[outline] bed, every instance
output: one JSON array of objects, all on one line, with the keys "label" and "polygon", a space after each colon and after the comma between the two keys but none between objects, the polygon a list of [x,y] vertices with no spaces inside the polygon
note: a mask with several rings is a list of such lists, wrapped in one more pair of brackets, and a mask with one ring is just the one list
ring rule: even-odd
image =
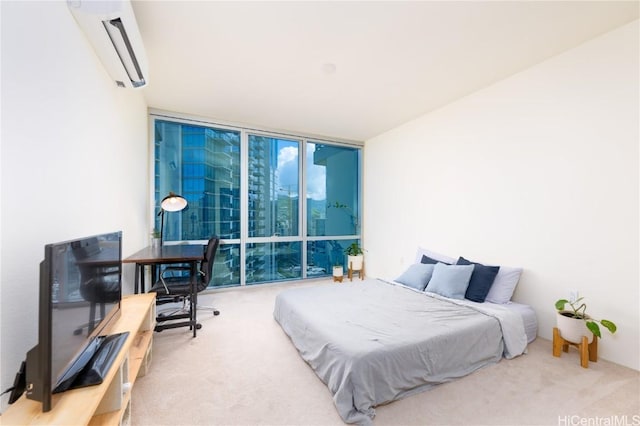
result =
[{"label": "bed", "polygon": [[525,304],[517,308],[511,306],[450,299],[423,291],[418,291],[393,282],[376,279],[368,279],[353,283],[289,289],[278,294],[275,302],[274,317],[297,349],[302,357],[329,388],[338,412],[346,423],[371,424],[375,414],[375,407],[422,391],[437,384],[459,378],[487,365],[498,362],[502,357],[511,358],[525,353],[528,340],[521,311],[527,311]]}]

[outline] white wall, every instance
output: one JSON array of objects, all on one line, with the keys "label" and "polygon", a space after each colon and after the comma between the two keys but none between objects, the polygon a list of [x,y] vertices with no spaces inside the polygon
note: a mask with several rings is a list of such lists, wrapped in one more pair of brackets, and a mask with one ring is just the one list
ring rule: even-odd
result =
[{"label": "white wall", "polygon": [[[1,371],[1,389],[8,388],[27,350],[37,343],[37,325],[38,265],[44,254],[43,247],[45,243],[117,230],[123,231],[125,257],[148,243],[148,131],[147,108],[140,92],[117,88],[106,72],[67,8],[65,1],[23,2],[1,1],[2,55],[2,93],[1,198],[2,212],[0,225],[1,321],[0,329]],[[133,271],[129,267],[125,271],[125,293],[132,293]],[[8,398],[2,397],[3,409]]]},{"label": "white wall", "polygon": [[639,145],[638,20],[447,106],[365,142],[365,240],[368,275],[394,278],[412,262],[418,245],[456,257],[460,255],[479,262],[525,267],[514,300],[533,305],[539,318],[539,335],[550,340],[555,322],[554,302],[576,288],[586,297],[590,314],[615,321],[620,329],[615,336],[605,335],[600,347],[600,357],[640,370],[639,262]]}]

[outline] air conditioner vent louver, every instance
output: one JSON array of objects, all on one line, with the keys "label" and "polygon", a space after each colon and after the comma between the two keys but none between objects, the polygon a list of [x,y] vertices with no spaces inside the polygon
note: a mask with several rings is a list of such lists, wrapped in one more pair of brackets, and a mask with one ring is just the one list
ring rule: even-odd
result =
[{"label": "air conditioner vent louver", "polygon": [[145,86],[148,82],[148,67],[144,48],[132,7],[128,0],[108,0],[88,1],[68,0],[67,4],[78,24],[83,30],[104,66],[119,87],[138,88]]},{"label": "air conditioner vent louver", "polygon": [[123,24],[121,18],[117,18],[102,22],[126,71],[132,84],[136,87],[144,85],[145,83],[144,77],[134,52]]}]

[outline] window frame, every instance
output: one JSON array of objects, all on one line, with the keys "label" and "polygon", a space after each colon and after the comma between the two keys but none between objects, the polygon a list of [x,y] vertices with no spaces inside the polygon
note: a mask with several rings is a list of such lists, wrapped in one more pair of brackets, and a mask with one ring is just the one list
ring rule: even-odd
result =
[{"label": "window frame", "polygon": [[[149,122],[149,145],[148,149],[149,167],[148,215],[149,225],[153,224],[157,213],[154,209],[155,205],[155,120],[169,121],[181,124],[209,127],[222,130],[240,132],[240,224],[240,238],[220,240],[220,244],[239,244],[240,284],[217,286],[209,288],[244,287],[256,285],[246,283],[246,244],[262,243],[300,242],[301,250],[301,277],[295,280],[316,279],[321,276],[307,277],[307,250],[309,241],[340,240],[358,240],[362,243],[362,233],[363,201],[362,197],[364,142],[325,137],[302,133],[281,131],[266,128],[242,126],[237,124],[150,108],[148,112]],[[299,142],[298,167],[298,194],[299,198],[298,217],[298,236],[248,237],[248,221],[249,193],[248,189],[249,177],[248,171],[249,163],[249,135],[280,138]],[[307,236],[307,194],[306,184],[307,172],[306,159],[308,143],[320,144],[359,149],[357,195],[359,204],[358,215],[359,230],[354,235],[324,236]],[[207,240],[193,240],[167,241],[166,244],[206,244]],[[328,270],[326,276],[330,278],[332,271]]]}]

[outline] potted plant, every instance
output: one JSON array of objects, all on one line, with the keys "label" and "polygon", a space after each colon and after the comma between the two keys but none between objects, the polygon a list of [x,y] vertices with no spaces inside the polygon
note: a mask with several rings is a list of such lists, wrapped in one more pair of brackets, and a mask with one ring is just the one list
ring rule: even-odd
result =
[{"label": "potted plant", "polygon": [[348,258],[348,264],[349,268],[353,271],[358,271],[362,270],[363,264],[363,257],[364,249],[356,242],[354,242],[345,249],[345,253],[347,254]]},{"label": "potted plant", "polygon": [[[558,300],[555,304],[557,311],[557,326],[563,339],[575,343],[579,343],[583,336],[589,336],[589,332],[600,338],[601,334],[599,324],[606,328],[612,334],[616,332],[617,326],[612,322],[605,319],[597,320],[586,314],[586,304],[582,302],[583,298],[581,297],[574,301],[563,299]],[[567,303],[571,309],[564,310]]]},{"label": "potted plant", "polygon": [[156,248],[160,246],[160,231],[154,228],[151,233],[151,244],[153,248]]},{"label": "potted plant", "polygon": [[333,274],[332,272],[334,283],[335,281],[342,282],[344,274],[343,265],[338,263],[337,263],[333,265]]}]

